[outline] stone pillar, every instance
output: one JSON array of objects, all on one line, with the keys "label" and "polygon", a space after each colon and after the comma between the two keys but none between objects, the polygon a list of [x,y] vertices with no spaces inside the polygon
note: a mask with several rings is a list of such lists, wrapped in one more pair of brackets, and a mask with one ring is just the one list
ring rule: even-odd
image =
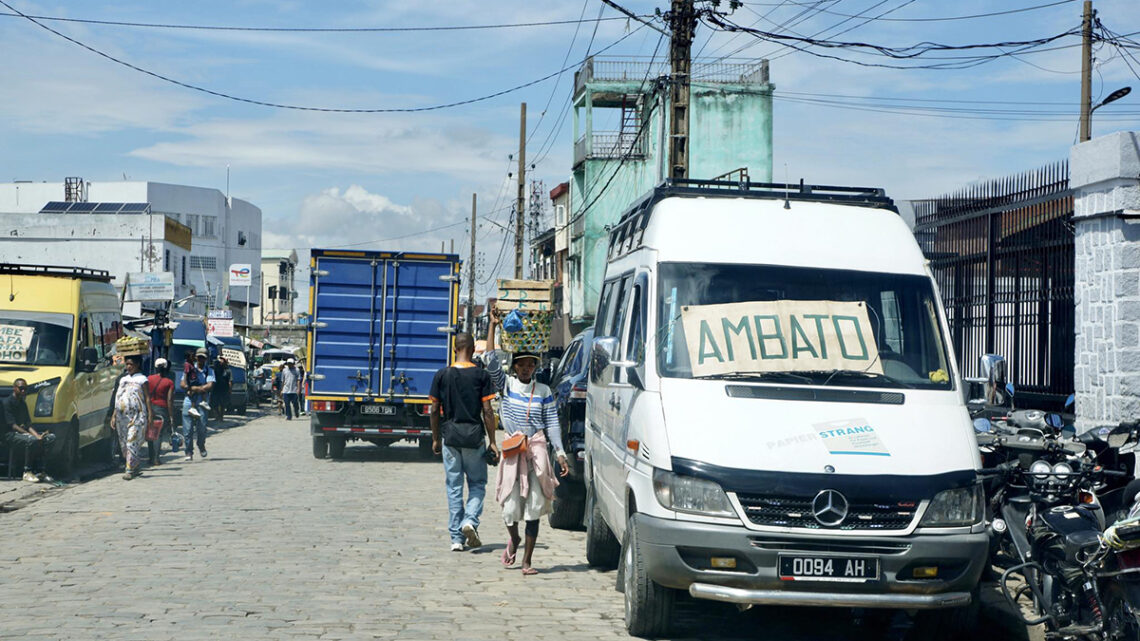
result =
[{"label": "stone pillar", "polygon": [[1140,418],[1140,132],[1119,132],[1078,144],[1072,148],[1070,159],[1070,185],[1074,191],[1075,267],[1075,381],[1077,430],[1083,431],[1095,426]]}]

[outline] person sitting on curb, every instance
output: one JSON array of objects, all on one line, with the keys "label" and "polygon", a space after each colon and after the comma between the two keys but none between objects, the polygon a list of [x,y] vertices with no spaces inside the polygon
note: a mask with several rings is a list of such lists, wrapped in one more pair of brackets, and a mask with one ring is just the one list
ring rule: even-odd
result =
[{"label": "person sitting on curb", "polygon": [[24,449],[24,469],[23,480],[27,482],[54,482],[44,471],[45,447],[55,441],[55,435],[47,432],[39,432],[33,427],[25,399],[27,395],[27,381],[21,377],[14,381],[12,394],[0,402],[0,437],[10,449],[21,445]]}]

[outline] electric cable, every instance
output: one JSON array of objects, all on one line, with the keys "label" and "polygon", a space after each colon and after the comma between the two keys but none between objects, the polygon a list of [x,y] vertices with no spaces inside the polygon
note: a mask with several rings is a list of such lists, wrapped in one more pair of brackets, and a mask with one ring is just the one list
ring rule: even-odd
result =
[{"label": "electric cable", "polygon": [[[954,21],[984,18],[1014,14],[1038,10],[1075,2],[1078,0],[1060,0],[1049,3],[1016,9],[960,16],[949,16],[926,18],[875,18],[875,20],[885,22],[902,22],[906,23],[927,22],[937,22]],[[856,17],[851,15],[823,9],[819,12],[842,17]],[[771,3],[744,2],[745,6],[770,6]],[[807,5],[807,2],[789,2],[795,5]],[[783,5],[787,0],[778,4]]]},{"label": "electric cable", "polygon": [[[113,62],[138,72],[177,86],[225,99],[259,106],[290,110],[331,113],[414,113],[438,110],[471,104],[502,96],[546,81],[566,71],[581,66],[584,60],[537,79],[494,93],[470,99],[422,107],[404,108],[336,108],[295,105],[271,102],[238,96],[210,89],[178,80],[138,66],[113,56],[58,31],[17,10],[4,0],[0,0],[0,4],[15,12],[41,28],[88,51]],[[596,53],[601,53],[616,46],[635,33],[631,31]]]}]

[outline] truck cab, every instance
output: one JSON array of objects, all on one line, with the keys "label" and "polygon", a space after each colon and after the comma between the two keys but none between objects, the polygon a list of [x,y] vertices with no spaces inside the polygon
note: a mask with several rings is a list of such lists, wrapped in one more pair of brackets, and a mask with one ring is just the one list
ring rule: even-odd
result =
[{"label": "truck cab", "polygon": [[942,631],[968,626],[976,612],[977,587],[987,556],[979,457],[937,288],[914,238],[889,199],[878,189],[687,182],[665,183],[636,204],[612,230],[597,316],[586,403],[587,562],[595,566],[620,568],[629,632],[652,637],[669,631],[676,592],[741,605],[786,605],[919,610]]}]

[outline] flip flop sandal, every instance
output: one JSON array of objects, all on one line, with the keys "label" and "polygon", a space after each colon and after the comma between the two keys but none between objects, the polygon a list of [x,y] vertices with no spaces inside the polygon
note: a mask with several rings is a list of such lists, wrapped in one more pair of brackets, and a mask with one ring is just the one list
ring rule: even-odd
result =
[{"label": "flip flop sandal", "polygon": [[526,567],[521,571],[524,576],[537,575],[539,571],[532,567]]},{"label": "flip flop sandal", "polygon": [[501,556],[501,561],[504,567],[508,567],[513,566],[516,560],[517,548],[512,552],[511,549],[511,543],[509,541]]}]

